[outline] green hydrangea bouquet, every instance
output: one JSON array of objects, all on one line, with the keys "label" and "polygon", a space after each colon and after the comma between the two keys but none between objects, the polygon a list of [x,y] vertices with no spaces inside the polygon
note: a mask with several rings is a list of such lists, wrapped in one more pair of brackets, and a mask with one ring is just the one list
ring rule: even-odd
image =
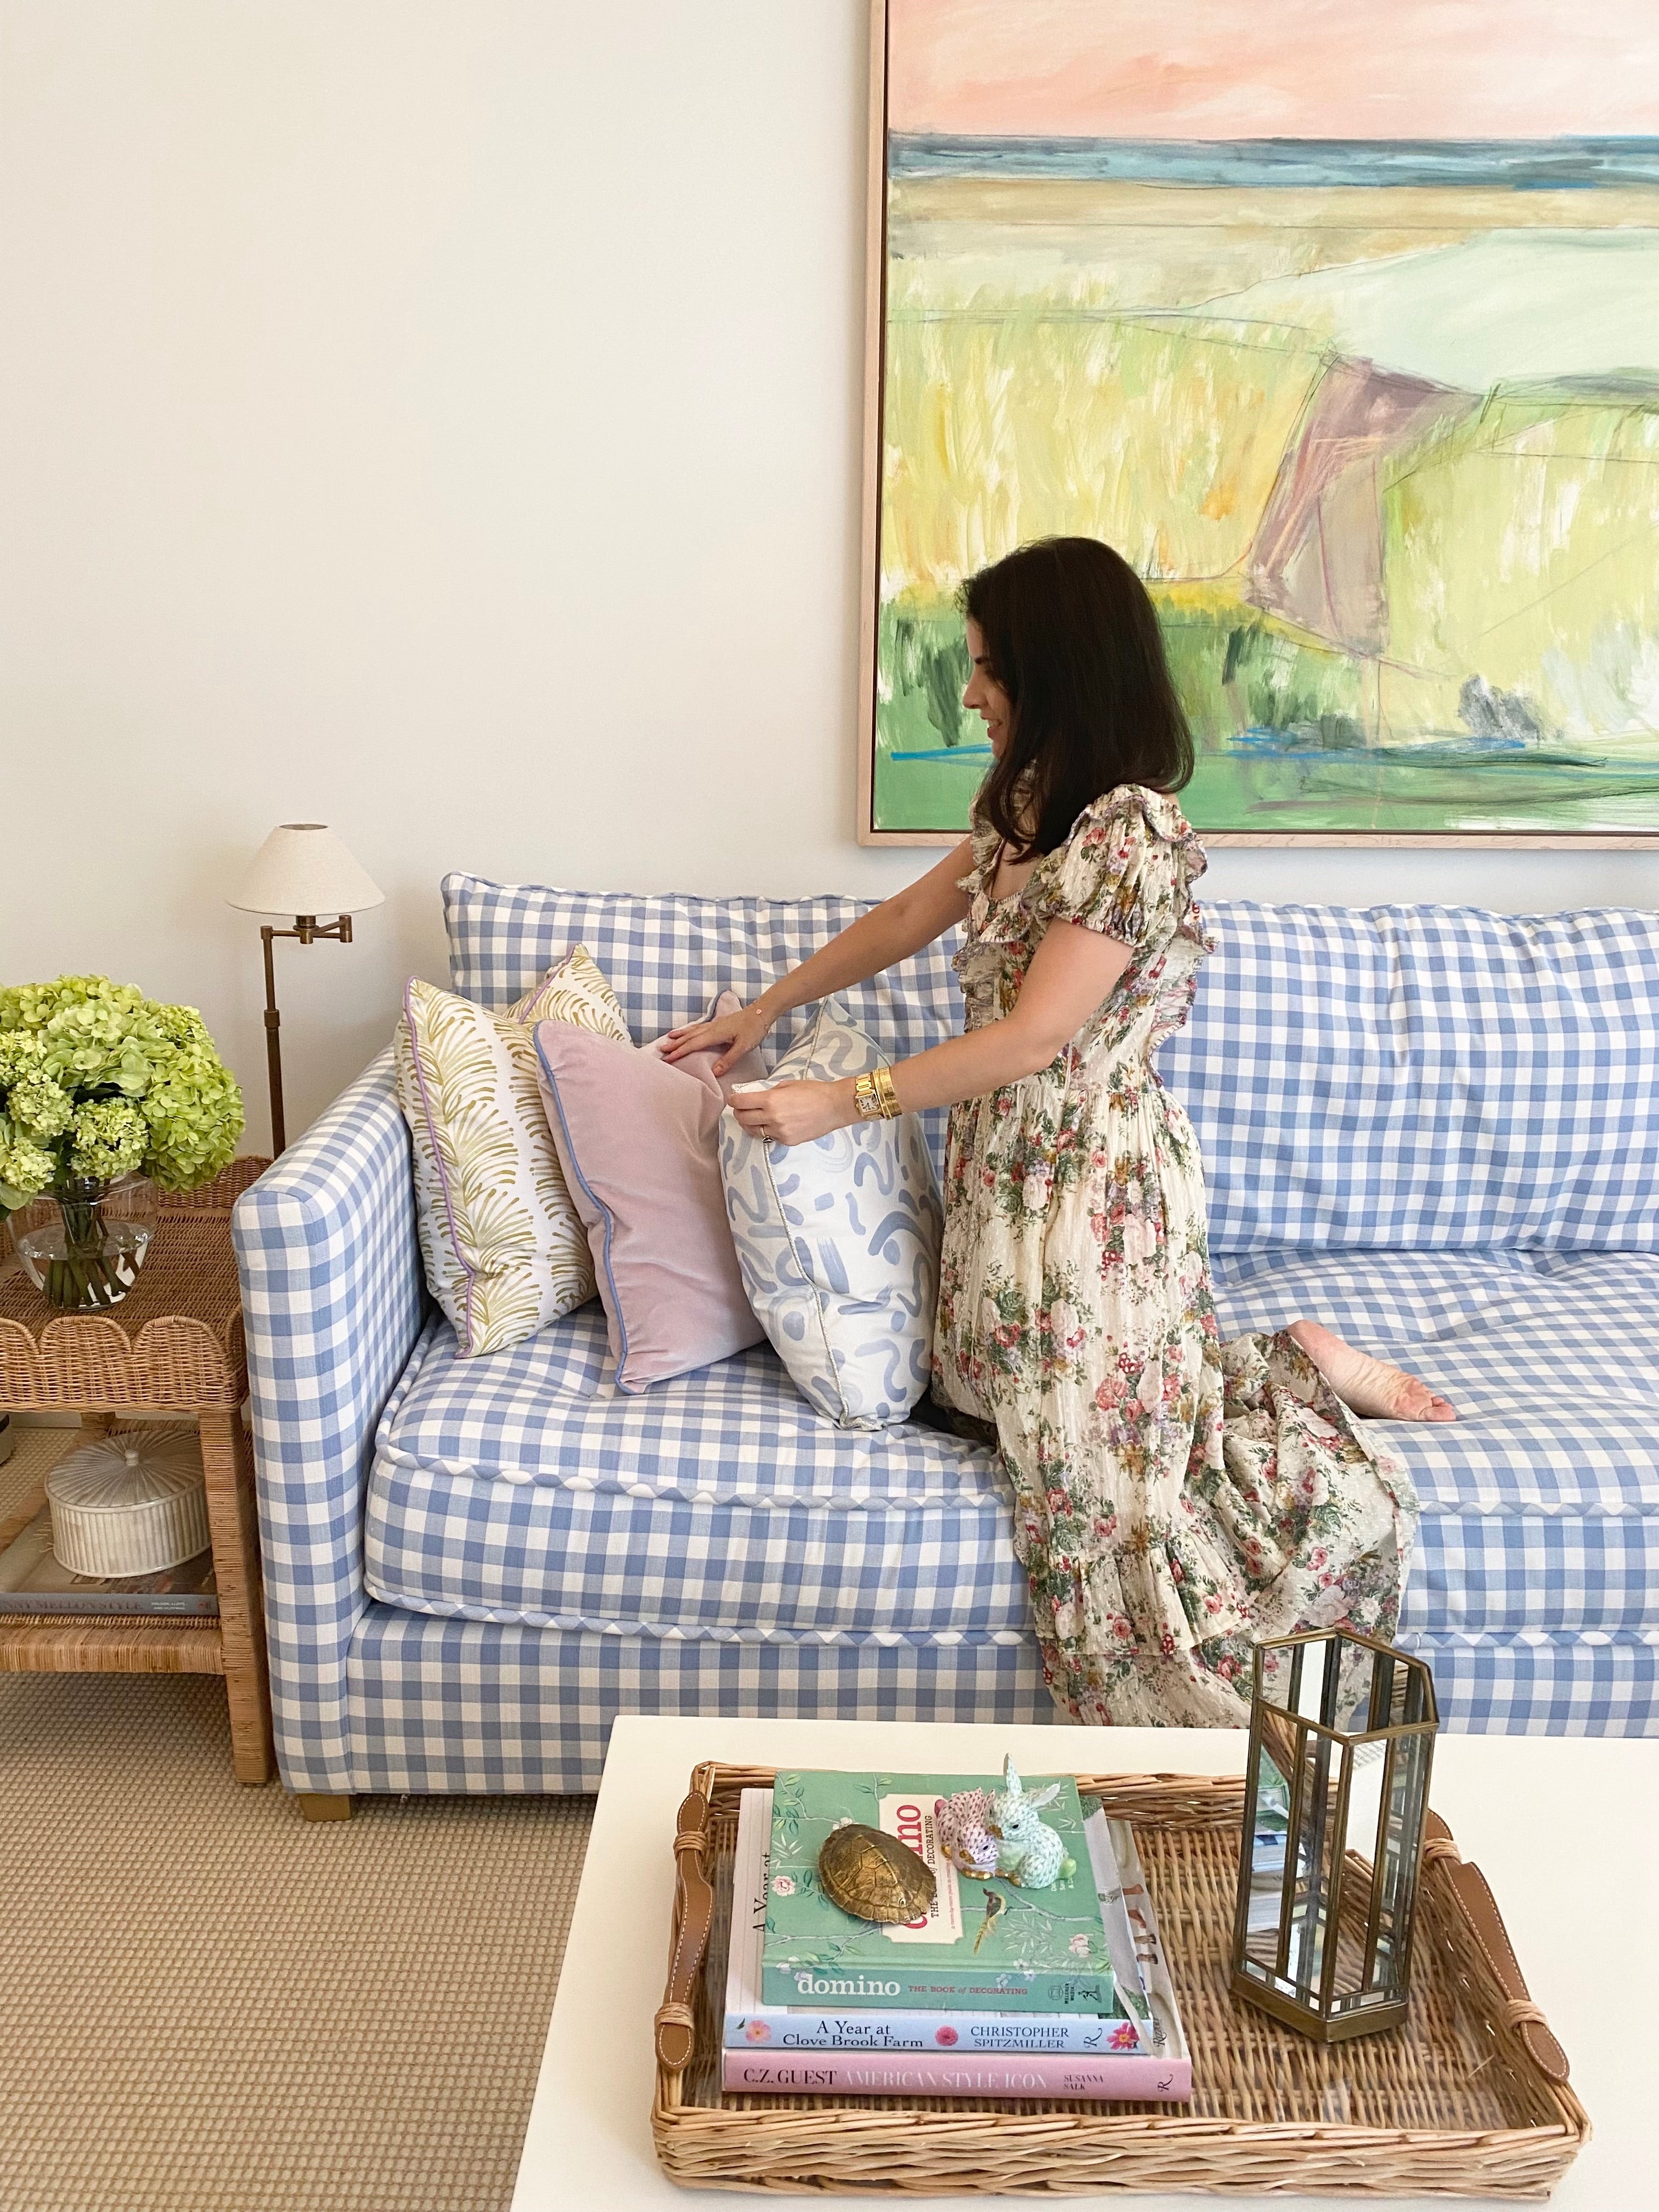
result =
[{"label": "green hydrangea bouquet", "polygon": [[64,976],[51,983],[0,989],[0,1215],[14,1212],[43,1193],[56,1198],[64,1212],[63,1255],[47,1294],[70,1309],[114,1303],[125,1291],[107,1267],[98,1205],[112,1182],[139,1172],[166,1190],[185,1191],[210,1180],[231,1161],[245,1121],[240,1092],[195,1009],[151,1001],[135,988],[100,976]]}]

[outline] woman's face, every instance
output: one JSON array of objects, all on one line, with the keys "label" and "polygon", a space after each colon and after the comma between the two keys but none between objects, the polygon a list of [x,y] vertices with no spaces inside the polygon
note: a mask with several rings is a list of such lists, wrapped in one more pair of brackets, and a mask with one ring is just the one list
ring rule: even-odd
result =
[{"label": "woman's face", "polygon": [[978,713],[985,722],[988,738],[994,756],[1000,758],[1007,741],[1012,708],[1008,695],[991,675],[984,638],[978,624],[969,617],[965,625],[967,643],[972,665],[969,681],[963,694],[963,705]]}]

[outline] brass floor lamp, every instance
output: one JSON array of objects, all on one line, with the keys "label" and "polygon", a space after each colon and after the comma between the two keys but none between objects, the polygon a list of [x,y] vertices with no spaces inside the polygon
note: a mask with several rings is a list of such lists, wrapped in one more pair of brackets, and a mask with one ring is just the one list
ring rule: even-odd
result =
[{"label": "brass floor lamp", "polygon": [[[238,890],[228,902],[235,909],[264,915],[293,915],[292,927],[261,927],[266,999],[264,1019],[266,1035],[273,1156],[286,1149],[279,1018],[276,995],[274,941],[294,938],[305,945],[324,939],[349,945],[352,940],[352,915],[384,903],[384,895],[329,827],[321,823],[289,823],[275,829],[260,847]],[[325,923],[317,917],[326,913],[337,918]]]}]

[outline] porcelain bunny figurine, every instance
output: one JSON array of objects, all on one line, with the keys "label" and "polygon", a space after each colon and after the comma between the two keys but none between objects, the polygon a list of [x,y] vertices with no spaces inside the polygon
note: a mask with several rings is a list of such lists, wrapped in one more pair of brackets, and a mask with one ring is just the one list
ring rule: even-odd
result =
[{"label": "porcelain bunny figurine", "polygon": [[1066,1855],[1060,1835],[1040,1819],[1040,1810],[1058,1797],[1061,1786],[1058,1782],[1030,1796],[1026,1795],[1011,1755],[1005,1759],[1004,1789],[993,1799],[993,1824],[1000,1836],[998,1874],[1023,1887],[1043,1889],[1075,1872],[1074,1862]]},{"label": "porcelain bunny figurine", "polygon": [[1026,1795],[1011,1755],[1005,1759],[1004,1789],[993,1796],[982,1789],[957,1793],[937,1806],[938,1830],[943,1855],[959,1870],[982,1878],[994,1875],[1027,1889],[1046,1888],[1075,1872],[1075,1863],[1066,1854],[1060,1835],[1040,1819],[1040,1812],[1059,1795],[1059,1783],[1033,1795]]},{"label": "porcelain bunny figurine", "polygon": [[993,1800],[990,1793],[981,1787],[957,1793],[938,1803],[936,1812],[939,1845],[944,1856],[962,1873],[983,1878],[994,1875],[998,1872],[999,1838],[991,1827]]}]

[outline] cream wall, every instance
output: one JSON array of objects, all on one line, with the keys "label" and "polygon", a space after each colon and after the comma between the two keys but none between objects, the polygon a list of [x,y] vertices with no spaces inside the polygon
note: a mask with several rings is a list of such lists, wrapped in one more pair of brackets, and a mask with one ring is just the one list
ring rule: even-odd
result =
[{"label": "cream wall", "polygon": [[[102,968],[201,1006],[248,1088],[252,1142],[264,1133],[257,924],[222,905],[246,855],[278,819],[329,820],[388,893],[351,947],[282,948],[290,1127],[309,1119],[388,1034],[404,974],[444,975],[437,879],[447,866],[609,888],[883,892],[928,856],[860,849],[853,822],[865,0],[6,0],[0,30],[0,714],[7,850],[0,976]],[[1435,898],[1517,908],[1659,901],[1659,855],[1227,853],[1214,856],[1214,893],[1360,901]]]}]

